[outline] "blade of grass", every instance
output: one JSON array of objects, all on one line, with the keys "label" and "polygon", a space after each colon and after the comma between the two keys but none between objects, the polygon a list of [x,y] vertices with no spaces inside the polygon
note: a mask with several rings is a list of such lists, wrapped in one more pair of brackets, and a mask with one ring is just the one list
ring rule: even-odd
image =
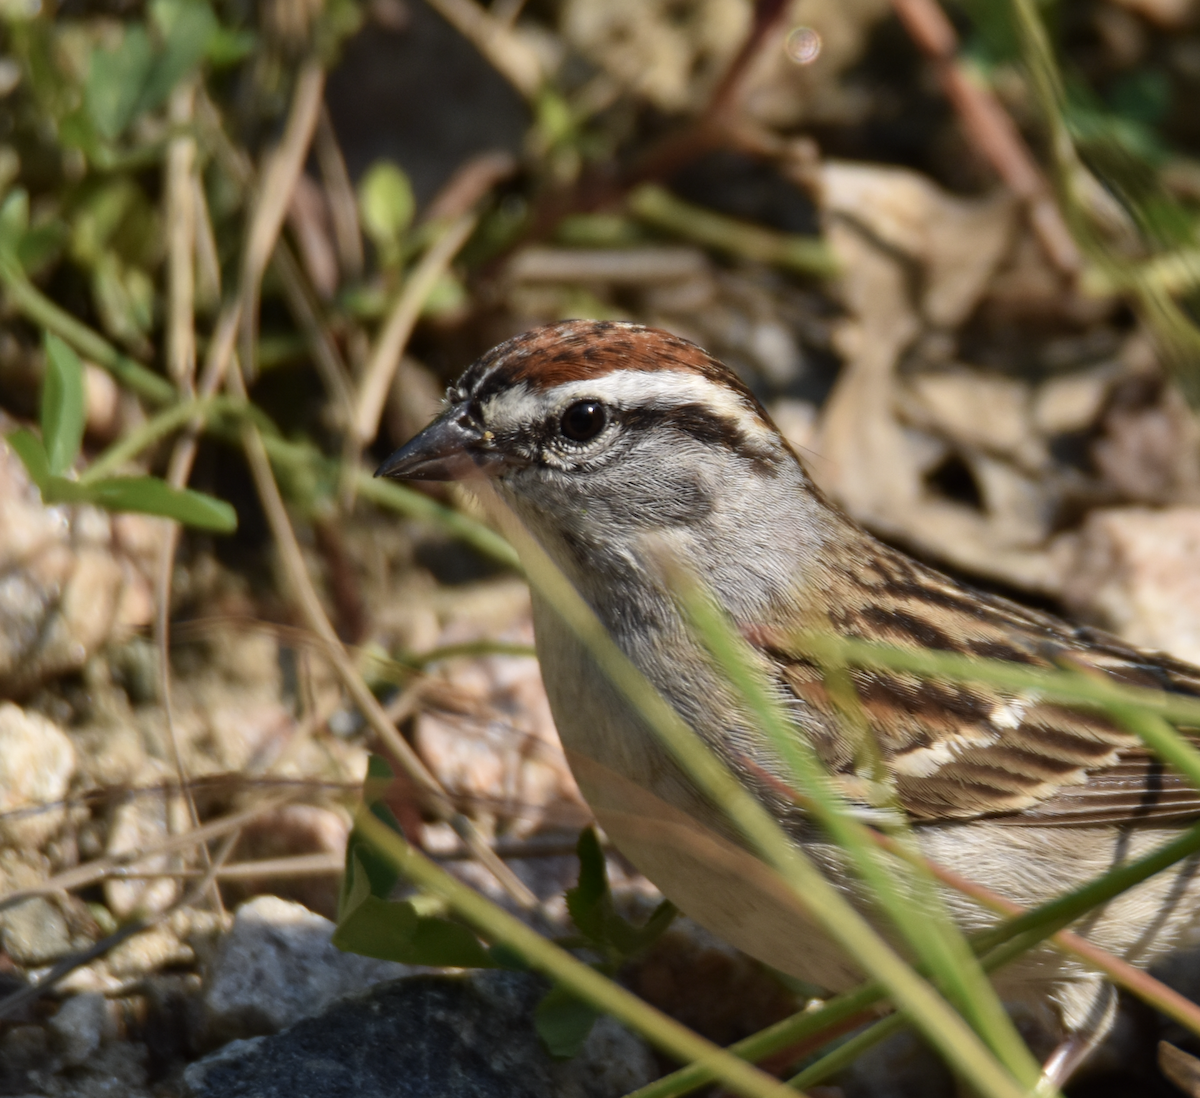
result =
[{"label": "blade of grass", "polygon": [[36,325],[57,335],[73,347],[85,359],[96,363],[112,374],[115,379],[135,393],[154,404],[163,404],[175,399],[175,390],[168,380],[118,351],[104,339],[54,302],[32,284],[13,256],[0,254],[0,280],[11,303]]}]

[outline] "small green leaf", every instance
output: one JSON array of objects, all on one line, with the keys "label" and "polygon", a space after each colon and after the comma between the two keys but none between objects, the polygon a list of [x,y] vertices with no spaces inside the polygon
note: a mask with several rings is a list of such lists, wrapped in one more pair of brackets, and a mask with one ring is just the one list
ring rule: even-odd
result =
[{"label": "small green leaf", "polygon": [[577,846],[580,868],[578,884],[566,892],[567,909],[574,923],[589,944],[605,956],[610,967],[614,967],[649,946],[668,928],[677,910],[667,901],[661,903],[644,926],[637,927],[616,912],[607,878],[604,854],[594,829],[589,827],[581,832]]},{"label": "small green leaf", "polygon": [[466,926],[441,917],[419,915],[411,901],[387,901],[366,892],[366,875],[359,864],[352,873],[355,883],[351,891],[347,908],[332,937],[333,944],[342,950],[384,960],[439,967],[485,968],[496,966],[483,945]]},{"label": "small green leaf", "polygon": [[570,1059],[579,1053],[599,1015],[595,1008],[579,999],[561,985],[557,985],[542,999],[535,1011],[535,1026],[539,1036],[551,1056],[560,1059]]},{"label": "small green leaf", "polygon": [[[388,898],[399,877],[394,864],[364,838],[355,826],[351,831],[347,844],[345,872],[340,892],[338,907],[339,923],[356,901],[366,895],[373,895],[382,899]],[[371,754],[368,759],[368,768],[363,785],[362,804],[359,811],[367,811],[397,834],[404,835],[401,826],[382,798],[394,778],[394,774],[388,762],[380,756]]]},{"label": "small green leaf", "polygon": [[29,202],[28,193],[22,188],[14,188],[5,198],[0,208],[0,252],[14,255],[28,228],[29,210]]},{"label": "small green leaf", "polygon": [[223,500],[189,489],[178,489],[157,478],[145,476],[107,478],[80,485],[81,494],[79,498],[110,510],[145,513],[175,520],[189,526],[221,533],[230,533],[237,529],[237,515],[233,507]]},{"label": "small green leaf", "polygon": [[47,455],[41,440],[27,429],[22,428],[12,432],[6,436],[6,441],[21,460],[34,484],[41,488],[51,477]]},{"label": "small green leaf", "polygon": [[112,140],[121,134],[137,113],[148,78],[155,63],[149,35],[141,24],[127,25],[120,45],[115,50],[97,50],[92,54],[85,86],[85,103],[97,130],[103,137]]},{"label": "small green leaf", "polygon": [[206,58],[213,68],[223,68],[237,63],[254,52],[258,42],[257,36],[250,30],[219,27],[208,42]]},{"label": "small green leaf", "polygon": [[491,945],[488,949],[488,954],[494,966],[512,971],[525,972],[531,971],[530,966],[523,955],[503,942],[498,942]]},{"label": "small green leaf", "polygon": [[152,16],[164,35],[165,47],[156,57],[148,73],[137,108],[138,112],[154,109],[165,100],[175,85],[205,56],[210,42],[220,27],[210,6],[202,0],[156,0],[151,6]]},{"label": "small green leaf", "polygon": [[44,336],[45,368],[40,411],[43,444],[50,474],[57,476],[68,470],[78,455],[86,424],[86,402],[83,365],[74,350],[58,337],[48,332]]},{"label": "small green leaf", "polygon": [[408,176],[394,163],[380,161],[371,166],[359,184],[358,193],[360,213],[364,230],[379,251],[381,262],[387,265],[398,259],[400,241],[411,223],[415,212],[415,199]]},{"label": "small green leaf", "polygon": [[566,902],[569,914],[580,932],[597,944],[603,942],[605,937],[604,930],[610,899],[604,855],[594,828],[589,827],[581,831],[577,844],[577,854],[580,865],[578,884],[566,891]]}]

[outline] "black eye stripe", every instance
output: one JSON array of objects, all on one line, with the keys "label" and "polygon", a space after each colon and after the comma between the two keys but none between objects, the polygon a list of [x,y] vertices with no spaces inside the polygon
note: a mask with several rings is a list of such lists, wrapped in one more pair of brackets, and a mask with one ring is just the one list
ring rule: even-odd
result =
[{"label": "black eye stripe", "polygon": [[635,429],[649,430],[664,427],[673,428],[690,435],[701,443],[723,445],[736,454],[768,469],[775,468],[783,456],[770,448],[752,443],[735,419],[719,414],[702,404],[694,403],[666,407],[631,408],[624,412],[622,418],[626,425]]}]

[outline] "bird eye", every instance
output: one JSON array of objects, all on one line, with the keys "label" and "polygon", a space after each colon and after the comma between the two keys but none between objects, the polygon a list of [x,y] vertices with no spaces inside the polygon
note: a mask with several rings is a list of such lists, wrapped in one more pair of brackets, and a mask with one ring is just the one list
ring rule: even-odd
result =
[{"label": "bird eye", "polygon": [[562,434],[569,439],[578,442],[588,441],[596,437],[604,428],[607,418],[604,405],[596,401],[580,401],[570,406],[562,415],[560,426]]}]

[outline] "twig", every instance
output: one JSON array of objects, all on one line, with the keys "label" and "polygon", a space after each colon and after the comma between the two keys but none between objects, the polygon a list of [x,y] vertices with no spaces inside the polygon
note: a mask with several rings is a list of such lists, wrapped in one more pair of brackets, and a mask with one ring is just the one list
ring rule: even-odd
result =
[{"label": "twig", "polygon": [[354,280],[362,276],[364,258],[355,192],[327,109],[323,104],[319,117],[314,146],[328,201],[339,262],[344,277]]},{"label": "twig", "polygon": [[288,118],[280,144],[268,157],[261,176],[242,263],[241,286],[242,312],[240,341],[242,368],[250,378],[255,376],[254,358],[257,339],[258,305],[262,278],[272,254],[314,134],[321,109],[325,80],[324,69],[318,60],[309,60],[302,66],[298,75]]},{"label": "twig", "polygon": [[449,224],[424,254],[407,279],[378,337],[359,387],[354,416],[354,429],[359,445],[366,445],[376,436],[387,395],[403,352],[422,309],[437,281],[444,273],[476,225],[477,215],[466,211]]},{"label": "twig", "polygon": [[191,127],[196,87],[191,80],[177,86],[170,97],[169,115],[172,126],[178,131],[169,143],[166,161],[167,283],[167,336],[166,358],[168,375],[182,392],[189,394],[193,386],[196,357],[194,324],[195,216],[193,179],[196,149]]},{"label": "twig", "polygon": [[[193,178],[195,163],[195,143],[190,131],[195,99],[195,83],[189,80],[173,89],[169,104],[170,121],[181,132],[170,141],[166,164],[166,211],[168,252],[166,358],[168,372],[185,403],[194,395],[196,356],[194,319],[195,221]],[[155,586],[154,641],[158,657],[159,685],[171,756],[192,830],[199,828],[200,820],[180,742],[172,701],[168,631],[174,554],[179,532],[178,522],[163,522],[164,535],[159,555]],[[212,905],[219,913],[224,912],[219,886],[211,884]],[[200,850],[208,874],[214,869],[207,846],[201,843]],[[188,477],[185,473],[173,486],[182,487]]]},{"label": "twig", "polygon": [[930,60],[945,94],[960,117],[964,130],[1006,185],[1027,207],[1031,224],[1052,263],[1062,271],[1073,275],[1079,271],[1082,262],[1073,238],[1061,216],[1053,192],[1008,113],[993,92],[957,58],[958,38],[953,26],[935,0],[892,0],[894,10],[915,43]]},{"label": "twig", "polygon": [[628,210],[644,221],[695,241],[740,257],[787,268],[815,277],[831,277],[838,272],[837,262],[828,246],[820,238],[772,231],[755,224],[722,215],[679,199],[661,187],[645,183],[628,196]]},{"label": "twig", "polygon": [[430,6],[472,43],[497,71],[526,99],[532,100],[540,90],[546,77],[541,60],[534,48],[509,26],[497,19],[472,0],[427,0]]},{"label": "twig", "polygon": [[458,167],[434,197],[422,215],[422,222],[448,221],[467,213],[498,184],[511,177],[519,167],[516,160],[509,152],[502,150],[489,150],[471,157]]},{"label": "twig", "polygon": [[211,821],[188,833],[172,836],[152,846],[102,857],[58,874],[37,885],[18,889],[0,897],[0,911],[13,907],[32,898],[85,888],[102,880],[113,866],[135,864],[148,858],[187,848],[228,834],[240,828],[258,816],[289,803],[304,790],[297,790],[266,798],[258,805],[245,811]]},{"label": "twig", "polygon": [[681,132],[664,139],[639,160],[623,180],[626,189],[642,182],[667,178],[699,156],[724,143],[731,129],[736,129],[748,76],[758,55],[789,8],[787,0],[756,0],[751,27],[745,40],[723,74],[706,105],[693,124]]}]

